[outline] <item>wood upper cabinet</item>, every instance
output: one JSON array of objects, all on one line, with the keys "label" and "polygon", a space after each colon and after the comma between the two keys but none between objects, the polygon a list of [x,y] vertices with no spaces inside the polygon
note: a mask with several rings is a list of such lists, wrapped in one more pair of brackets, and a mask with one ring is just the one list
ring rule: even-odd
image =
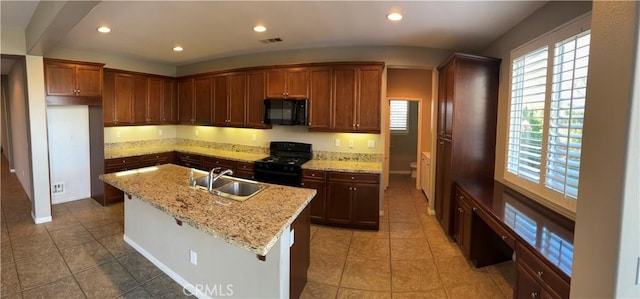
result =
[{"label": "wood upper cabinet", "polygon": [[175,79],[163,79],[163,95],[162,100],[161,119],[160,117],[161,123],[175,123],[177,120],[178,107],[177,106],[177,85]]},{"label": "wood upper cabinet", "polygon": [[144,124],[148,122],[147,112],[148,90],[148,78],[134,74],[133,79],[134,86],[133,93],[133,116],[135,124]]},{"label": "wood upper cabinet", "polygon": [[[325,130],[330,128],[331,122],[332,96],[331,98],[332,82],[332,70],[328,67],[322,67],[320,68],[312,68],[310,71],[310,92],[308,108],[309,121],[308,125],[310,130],[317,129]],[[313,218],[313,208],[312,210],[312,220]]]},{"label": "wood upper cabinet", "polygon": [[272,98],[285,98],[289,97],[294,98],[308,98],[309,93],[309,69],[304,67],[297,68],[281,68],[269,70],[266,72],[267,82],[267,97]]},{"label": "wood upper cabinet", "polygon": [[53,59],[44,59],[45,75],[45,83],[47,96],[77,96],[102,97],[103,79],[103,64],[73,62]]},{"label": "wood upper cabinet", "polygon": [[214,94],[213,97],[214,109],[213,120],[213,124],[217,126],[226,126],[228,122],[228,78],[226,74],[218,75],[213,77]]},{"label": "wood upper cabinet", "polygon": [[187,79],[183,79],[178,81],[177,85],[178,93],[178,123],[195,123],[194,110],[194,78],[189,78]]},{"label": "wood upper cabinet", "polygon": [[381,80],[382,70],[382,65],[364,66],[353,66],[333,67],[332,85],[333,95],[332,120],[330,128],[332,131],[349,132],[359,132],[380,133]]},{"label": "wood upper cabinet", "polygon": [[452,134],[454,103],[454,93],[455,65],[453,63],[445,66],[441,71],[439,77],[439,89],[440,91],[438,97],[438,135],[445,138],[451,138]]},{"label": "wood upper cabinet", "polygon": [[212,104],[213,100],[212,95],[213,92],[212,79],[211,77],[203,77],[199,78],[194,78],[194,115],[195,123],[200,124],[210,124],[212,121],[212,114],[213,108]]},{"label": "wood upper cabinet", "polygon": [[246,121],[246,116],[245,112],[246,106],[247,77],[246,73],[241,72],[239,73],[233,73],[228,75],[228,125],[240,127],[245,125]]},{"label": "wood upper cabinet", "polygon": [[341,67],[333,69],[333,80],[332,84],[333,100],[332,120],[331,129],[338,131],[351,131],[355,130],[355,102],[357,91],[357,74],[358,72],[356,67]]},{"label": "wood upper cabinet", "polygon": [[104,84],[105,90],[103,100],[103,118],[105,126],[130,125],[134,123],[133,114],[133,102],[134,80],[132,75],[108,71],[105,71],[105,76]]},{"label": "wood upper cabinet", "polygon": [[146,122],[151,123],[163,123],[163,118],[162,112],[164,105],[164,84],[165,80],[161,78],[148,78],[148,86],[147,111],[147,117]]},{"label": "wood upper cabinet", "polygon": [[246,101],[246,107],[245,109],[247,113],[246,126],[250,127],[261,128],[272,127],[269,125],[265,125],[263,119],[264,100],[266,97],[266,88],[265,84],[266,80],[266,73],[263,71],[257,71],[253,72],[247,72]]}]

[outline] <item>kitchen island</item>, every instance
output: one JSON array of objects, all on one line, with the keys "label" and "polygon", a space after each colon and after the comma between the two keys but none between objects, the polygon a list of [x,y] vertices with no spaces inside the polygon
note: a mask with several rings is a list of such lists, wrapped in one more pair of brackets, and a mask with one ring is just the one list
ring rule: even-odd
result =
[{"label": "kitchen island", "polygon": [[309,189],[271,185],[244,202],[228,200],[188,186],[189,168],[168,164],[158,166],[102,175],[102,180],[125,192],[125,241],[189,291],[200,297],[219,297],[223,296],[284,298],[297,296],[300,284],[304,286],[309,255],[309,215],[307,206],[317,192]]}]

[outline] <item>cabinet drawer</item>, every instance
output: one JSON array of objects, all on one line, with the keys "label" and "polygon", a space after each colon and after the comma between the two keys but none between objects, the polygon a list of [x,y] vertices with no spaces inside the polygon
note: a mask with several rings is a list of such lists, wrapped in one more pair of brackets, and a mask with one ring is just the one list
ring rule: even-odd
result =
[{"label": "cabinet drawer", "polygon": [[254,168],[254,164],[253,163],[245,162],[237,162],[237,171],[249,171],[253,172]]},{"label": "cabinet drawer", "polygon": [[303,178],[312,179],[325,180],[326,178],[326,173],[325,171],[317,170],[310,170],[304,169],[302,173],[303,177]]},{"label": "cabinet drawer", "polygon": [[548,289],[562,298],[569,298],[569,294],[570,288],[569,284],[539,258],[527,249],[524,245],[518,244],[516,251],[517,263],[544,286],[547,286]]},{"label": "cabinet drawer", "polygon": [[164,153],[150,154],[142,156],[140,160],[142,164],[151,166],[152,165],[159,165],[163,164],[172,163],[174,159],[173,158],[173,152],[166,152],[168,153]]},{"label": "cabinet drawer", "polygon": [[180,162],[202,163],[202,157],[198,155],[185,153],[177,153],[177,160]]},{"label": "cabinet drawer", "polygon": [[473,205],[472,209],[483,219],[486,224],[490,226],[492,230],[502,238],[507,245],[513,249],[515,249],[516,243],[516,239],[514,235],[502,225],[500,224],[490,216],[480,209]]},{"label": "cabinet drawer", "polygon": [[114,166],[118,166],[128,164],[134,164],[139,162],[140,160],[140,156],[133,156],[129,157],[124,157],[120,158],[106,159],[105,162],[105,166],[110,167]]},{"label": "cabinet drawer", "polygon": [[341,172],[329,172],[328,179],[334,181],[349,181],[358,182],[375,183],[379,183],[379,175],[375,174],[368,174]]},{"label": "cabinet drawer", "polygon": [[203,167],[208,168],[220,167],[224,169],[230,169],[235,171],[236,169],[236,161],[234,161],[213,157],[203,157],[202,160]]}]

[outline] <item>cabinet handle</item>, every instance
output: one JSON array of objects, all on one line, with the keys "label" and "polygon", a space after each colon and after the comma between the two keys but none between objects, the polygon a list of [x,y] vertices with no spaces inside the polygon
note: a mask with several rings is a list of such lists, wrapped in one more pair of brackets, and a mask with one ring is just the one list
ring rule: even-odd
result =
[{"label": "cabinet handle", "polygon": [[472,211],[477,211],[477,207],[472,207]]},{"label": "cabinet handle", "polygon": [[458,208],[459,213],[462,214],[464,213],[464,210],[460,208]]},{"label": "cabinet handle", "polygon": [[537,292],[531,292],[531,298],[537,298],[538,294]]},{"label": "cabinet handle", "polygon": [[352,175],[351,180],[354,180],[354,177]]},{"label": "cabinet handle", "polygon": [[542,275],[545,273],[542,271],[537,271],[537,273],[536,273],[540,279],[541,277],[542,279]]},{"label": "cabinet handle", "polygon": [[352,191],[354,189],[351,187],[349,187],[349,190]]},{"label": "cabinet handle", "polygon": [[442,141],[440,141],[439,144],[442,145],[445,143]]},{"label": "cabinet handle", "polygon": [[80,94],[80,90],[79,89],[76,91],[78,96]]},{"label": "cabinet handle", "polygon": [[356,124],[356,128],[359,128],[360,125],[358,124]]},{"label": "cabinet handle", "polygon": [[315,173],[313,173],[310,175],[315,177]]},{"label": "cabinet handle", "polygon": [[176,218],[174,218],[176,222],[176,223],[178,226],[182,226],[183,223],[181,222],[183,221]]},{"label": "cabinet handle", "polygon": [[301,184],[301,186],[304,186],[305,185],[303,181]]},{"label": "cabinet handle", "polygon": [[357,188],[355,187],[354,186],[353,191],[357,191]]},{"label": "cabinet handle", "polygon": [[[502,240],[506,240],[508,237],[506,235],[502,235],[501,238]],[[539,271],[538,273],[540,273]]]}]

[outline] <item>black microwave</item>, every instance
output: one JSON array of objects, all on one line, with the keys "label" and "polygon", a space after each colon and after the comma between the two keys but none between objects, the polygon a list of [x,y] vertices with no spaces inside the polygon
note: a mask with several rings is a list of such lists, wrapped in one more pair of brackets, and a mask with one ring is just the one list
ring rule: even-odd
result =
[{"label": "black microwave", "polygon": [[307,107],[308,103],[308,99],[265,99],[264,102],[264,110],[263,108],[264,115],[263,119],[265,124],[282,125],[307,125],[308,121]]}]

